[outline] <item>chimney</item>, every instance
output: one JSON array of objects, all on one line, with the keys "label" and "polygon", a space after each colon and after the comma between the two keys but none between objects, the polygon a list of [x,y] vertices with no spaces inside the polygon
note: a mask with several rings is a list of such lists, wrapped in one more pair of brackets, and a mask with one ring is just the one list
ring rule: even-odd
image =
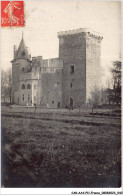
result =
[{"label": "chimney", "polygon": [[29,55],[29,58],[31,58],[31,53],[28,47],[26,47],[27,54]]},{"label": "chimney", "polygon": [[42,60],[42,56],[38,56],[37,59],[39,63],[40,67],[41,66]]},{"label": "chimney", "polygon": [[14,45],[14,60],[16,58],[17,50],[17,45]]}]

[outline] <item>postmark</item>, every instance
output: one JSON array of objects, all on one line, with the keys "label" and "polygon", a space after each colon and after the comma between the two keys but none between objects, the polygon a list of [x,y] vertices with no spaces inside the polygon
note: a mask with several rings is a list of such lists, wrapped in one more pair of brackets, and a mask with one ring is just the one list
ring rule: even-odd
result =
[{"label": "postmark", "polygon": [[1,4],[1,27],[10,27],[8,26],[13,27],[11,26],[18,27],[23,27],[25,24],[24,9],[24,1],[2,1]]}]

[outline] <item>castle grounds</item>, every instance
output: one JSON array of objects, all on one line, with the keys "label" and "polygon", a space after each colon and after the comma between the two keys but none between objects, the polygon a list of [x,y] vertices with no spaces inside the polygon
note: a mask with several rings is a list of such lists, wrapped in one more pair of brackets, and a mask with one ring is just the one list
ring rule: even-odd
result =
[{"label": "castle grounds", "polygon": [[2,162],[3,171],[2,169],[3,178],[2,185],[5,187],[120,187],[121,183],[121,174],[120,176],[121,168],[121,116],[120,111],[104,109],[94,109],[93,114],[91,109],[74,110],[62,109],[45,109],[28,107],[10,107],[2,106]]}]

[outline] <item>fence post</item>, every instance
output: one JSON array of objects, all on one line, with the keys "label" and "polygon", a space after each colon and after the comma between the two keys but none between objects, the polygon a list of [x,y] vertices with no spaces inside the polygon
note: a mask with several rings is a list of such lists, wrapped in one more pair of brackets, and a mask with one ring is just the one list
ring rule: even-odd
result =
[{"label": "fence post", "polygon": [[93,106],[92,108],[92,123],[93,121]]}]

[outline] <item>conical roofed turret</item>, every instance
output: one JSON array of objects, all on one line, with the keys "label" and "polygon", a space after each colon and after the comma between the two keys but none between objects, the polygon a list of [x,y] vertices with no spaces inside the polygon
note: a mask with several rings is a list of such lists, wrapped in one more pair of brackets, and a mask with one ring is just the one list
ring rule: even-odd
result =
[{"label": "conical roofed turret", "polygon": [[22,39],[18,48],[15,58],[18,59],[22,58],[25,59],[29,59],[30,58],[29,55],[28,51],[23,38],[23,36],[22,34]]}]

